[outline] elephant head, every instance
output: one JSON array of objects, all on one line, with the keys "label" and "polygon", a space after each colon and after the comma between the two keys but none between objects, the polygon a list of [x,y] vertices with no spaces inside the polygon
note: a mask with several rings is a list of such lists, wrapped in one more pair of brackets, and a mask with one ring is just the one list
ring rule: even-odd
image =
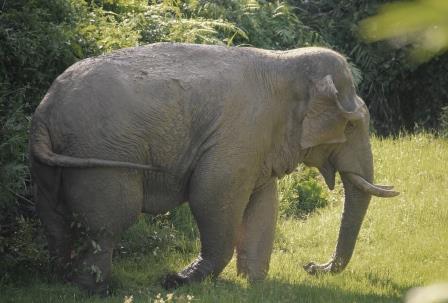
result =
[{"label": "elephant head", "polygon": [[317,167],[324,178],[329,188],[333,190],[335,183],[335,173],[339,172],[343,183],[345,194],[345,200],[338,240],[334,254],[329,262],[325,264],[317,264],[312,262],[304,266],[305,270],[311,274],[327,272],[336,273],[341,272],[347,265],[351,258],[362,222],[367,210],[372,195],[382,197],[392,197],[398,195],[398,192],[393,191],[391,186],[373,185],[373,165],[372,154],[369,137],[369,112],[363,100],[357,95],[349,69],[346,67],[332,74],[328,74],[312,82],[309,102],[307,111],[302,123],[301,146],[306,153],[303,163],[309,166]]}]

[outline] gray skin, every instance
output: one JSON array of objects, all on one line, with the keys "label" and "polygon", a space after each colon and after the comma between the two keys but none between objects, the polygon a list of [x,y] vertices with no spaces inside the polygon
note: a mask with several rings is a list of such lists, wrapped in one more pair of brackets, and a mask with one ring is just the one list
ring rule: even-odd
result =
[{"label": "gray skin", "polygon": [[[121,233],[135,221],[140,213],[161,214],[187,201],[200,231],[201,251],[197,259],[180,272],[168,275],[162,284],[168,288],[218,275],[228,263],[236,248],[238,273],[254,281],[263,279],[268,271],[278,207],[276,179],[290,173],[301,163],[319,168],[329,187],[334,188],[335,172],[341,173],[345,191],[345,202],[338,242],[333,256],[327,264],[308,263],[305,268],[310,274],[343,271],[352,256],[357,236],[372,195],[393,196],[397,194],[389,186],[373,185],[373,168],[368,129],[369,117],[367,107],[357,95],[346,60],[336,52],[322,48],[304,48],[282,52],[247,48],[162,43],[126,49],[76,63],[56,79],[33,116],[30,141],[30,155],[38,212],[47,232],[50,253],[57,268],[65,272],[64,265],[72,263],[74,270],[71,280],[92,292],[105,292],[110,278],[112,250]],[[70,225],[74,215],[85,225],[89,239],[95,243],[73,258],[73,244],[76,237]]]}]

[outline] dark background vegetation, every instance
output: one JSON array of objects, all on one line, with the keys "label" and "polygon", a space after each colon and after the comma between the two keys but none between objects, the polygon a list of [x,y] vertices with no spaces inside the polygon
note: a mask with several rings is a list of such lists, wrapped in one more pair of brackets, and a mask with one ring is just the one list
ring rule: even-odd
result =
[{"label": "dark background vegetation", "polygon": [[[347,56],[358,84],[358,89],[368,105],[372,116],[372,130],[382,136],[424,130],[447,135],[448,123],[448,55],[440,55],[425,63],[416,66],[407,60],[405,49],[397,49],[384,42],[368,44],[359,36],[358,25],[361,20],[376,13],[379,6],[388,1],[372,0],[293,0],[285,1],[217,0],[213,1],[195,0],[135,1],[117,0],[0,0],[0,249],[0,282],[12,281],[14,275],[33,270],[44,270],[47,266],[45,246],[40,223],[36,220],[26,153],[28,130],[31,115],[56,76],[78,60],[121,48],[162,41],[251,46],[270,49],[286,49],[314,45],[331,47]],[[323,204],[319,186],[302,180],[303,188],[298,184],[298,195],[304,197],[302,210],[296,213],[297,204],[291,203],[291,208],[286,207],[284,214],[301,217],[312,209],[311,200]],[[154,219],[159,225],[166,221]]]}]

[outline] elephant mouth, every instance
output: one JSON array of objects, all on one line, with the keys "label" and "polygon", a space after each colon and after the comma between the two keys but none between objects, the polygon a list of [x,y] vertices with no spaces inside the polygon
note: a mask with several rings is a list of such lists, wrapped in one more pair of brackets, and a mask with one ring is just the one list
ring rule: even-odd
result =
[{"label": "elephant mouth", "polygon": [[333,165],[331,165],[329,161],[326,161],[323,165],[318,168],[319,171],[324,178],[325,181],[327,185],[330,190],[333,190],[335,186],[335,179],[336,171]]},{"label": "elephant mouth", "polygon": [[[346,177],[354,185],[361,191],[377,197],[393,197],[399,195],[399,192],[393,190],[393,186],[387,185],[379,185],[370,183],[361,176],[357,174],[351,172],[339,171],[340,175]],[[329,162],[331,161],[327,161],[318,168],[326,183],[329,189],[333,190],[335,186],[335,180],[336,170],[334,166]]]}]

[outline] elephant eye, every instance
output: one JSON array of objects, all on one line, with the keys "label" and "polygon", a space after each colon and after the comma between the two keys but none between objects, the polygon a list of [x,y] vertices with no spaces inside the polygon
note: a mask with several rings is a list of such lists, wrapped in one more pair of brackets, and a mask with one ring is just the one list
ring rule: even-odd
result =
[{"label": "elephant eye", "polygon": [[348,122],[347,123],[345,131],[348,132],[348,133],[353,131],[355,127],[355,125],[350,121]]}]

